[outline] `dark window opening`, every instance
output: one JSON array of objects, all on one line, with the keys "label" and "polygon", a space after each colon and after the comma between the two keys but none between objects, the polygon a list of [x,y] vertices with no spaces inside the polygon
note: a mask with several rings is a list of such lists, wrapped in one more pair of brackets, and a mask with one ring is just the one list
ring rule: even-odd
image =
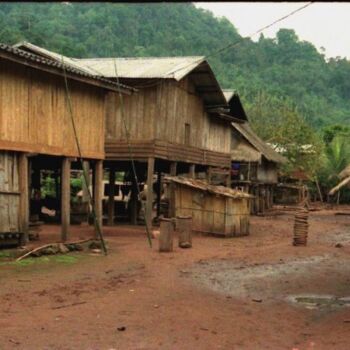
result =
[{"label": "dark window opening", "polygon": [[190,124],[186,123],[185,124],[185,145],[190,145]]}]

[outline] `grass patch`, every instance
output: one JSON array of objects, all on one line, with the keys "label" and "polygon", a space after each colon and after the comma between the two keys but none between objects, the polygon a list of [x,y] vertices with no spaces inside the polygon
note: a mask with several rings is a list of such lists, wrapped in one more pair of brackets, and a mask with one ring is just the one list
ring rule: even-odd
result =
[{"label": "grass patch", "polygon": [[78,257],[77,256],[63,255],[54,255],[56,256],[52,256],[52,260],[59,263],[70,264],[76,263],[78,261]]},{"label": "grass patch", "polygon": [[0,251],[0,259],[3,258],[10,258],[12,256],[10,252],[6,251]]},{"label": "grass patch", "polygon": [[26,267],[32,265],[50,264],[52,265],[59,264],[63,264],[67,265],[76,263],[80,258],[81,260],[82,256],[74,256],[66,254],[64,255],[56,255],[36,257],[29,257],[19,261],[6,261],[0,262],[0,266],[9,265],[7,266]]}]

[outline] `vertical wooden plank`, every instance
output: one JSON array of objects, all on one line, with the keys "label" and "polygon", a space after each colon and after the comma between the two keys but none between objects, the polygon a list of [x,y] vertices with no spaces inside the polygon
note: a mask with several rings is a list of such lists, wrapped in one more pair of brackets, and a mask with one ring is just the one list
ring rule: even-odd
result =
[{"label": "vertical wooden plank", "polygon": [[68,158],[64,157],[62,161],[61,182],[61,240],[65,242],[68,238],[68,234],[70,223],[70,179],[71,163]]},{"label": "vertical wooden plank", "polygon": [[229,168],[228,173],[226,176],[226,187],[232,188],[231,187],[231,171]]},{"label": "vertical wooden plank", "polygon": [[19,213],[19,224],[20,230],[23,234],[21,244],[25,245],[28,241],[29,216],[29,184],[28,179],[29,175],[28,168],[28,159],[26,153],[21,153],[19,156],[18,171],[19,169],[19,190],[20,194]]},{"label": "vertical wooden plank", "polygon": [[161,216],[160,215],[161,201],[161,191],[162,185],[161,176],[161,172],[162,171],[158,170],[157,175],[157,217]]},{"label": "vertical wooden plank", "polygon": [[114,218],[115,212],[114,214],[115,208],[115,204],[114,200],[115,194],[115,168],[113,167],[111,167],[109,171],[109,184],[108,203],[108,225],[112,226],[114,223]]},{"label": "vertical wooden plank", "polygon": [[152,213],[153,193],[153,183],[154,163],[155,159],[150,157],[149,159],[148,157],[147,179],[147,188],[146,209],[146,217],[145,217],[148,228],[152,228]]},{"label": "vertical wooden plank", "polygon": [[210,165],[207,169],[207,181],[210,185],[211,182],[212,174],[212,168]]},{"label": "vertical wooden plank", "polygon": [[133,225],[137,225],[138,209],[137,207],[138,203],[138,198],[137,183],[136,183],[134,175],[132,177],[131,183],[132,182],[131,192],[130,199],[130,217],[132,226]]},{"label": "vertical wooden plank", "polygon": [[[169,203],[168,216],[171,217],[175,217],[175,186],[173,182],[170,182],[169,187]],[[177,172],[177,162],[173,162],[171,163],[170,164],[170,175],[172,176],[176,176]]]},{"label": "vertical wooden plank", "polygon": [[[95,164],[94,189],[94,204],[95,212],[97,223],[101,230],[102,230],[102,210],[103,184],[103,161],[101,160],[97,160]],[[95,231],[96,237],[98,233],[95,226]]]},{"label": "vertical wooden plank", "polygon": [[189,167],[189,177],[195,179],[195,164],[191,164]]}]

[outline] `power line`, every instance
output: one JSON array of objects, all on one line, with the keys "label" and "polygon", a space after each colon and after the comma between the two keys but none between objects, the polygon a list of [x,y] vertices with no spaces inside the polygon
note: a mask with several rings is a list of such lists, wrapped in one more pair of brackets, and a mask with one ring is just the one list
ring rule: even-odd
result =
[{"label": "power line", "polygon": [[[315,2],[310,2],[305,5],[304,5],[282,17],[267,25],[259,29],[246,37],[242,37],[237,41],[233,43],[229,44],[214,52],[205,56],[204,58],[207,59],[211,57],[215,56],[228,49],[237,46],[244,40],[252,37],[255,35],[260,33],[274,25],[284,20],[308,7],[314,3]],[[182,70],[195,63],[199,63],[202,62],[203,58],[199,60],[194,62],[186,66],[173,71],[172,74],[176,73],[177,71]]]},{"label": "power line", "polygon": [[[211,57],[215,56],[230,48],[236,47],[240,44],[246,39],[252,38],[255,35],[260,33],[278,23],[286,19],[303,10],[308,7],[315,2],[312,1],[300,7],[281,17],[269,24],[257,30],[246,37],[242,37],[237,41],[233,43],[227,45],[221,48],[216,51],[201,58],[175,70],[171,72],[172,75],[181,70],[185,69],[190,66],[202,62],[204,58],[206,60]],[[162,81],[161,77],[151,83],[142,85],[135,85],[134,88],[141,89],[151,87],[158,85]]]}]

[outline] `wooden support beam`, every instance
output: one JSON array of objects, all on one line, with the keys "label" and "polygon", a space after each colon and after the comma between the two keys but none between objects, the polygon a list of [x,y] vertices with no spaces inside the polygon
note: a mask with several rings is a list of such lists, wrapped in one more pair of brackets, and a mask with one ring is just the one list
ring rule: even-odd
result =
[{"label": "wooden support beam", "polygon": [[131,224],[133,225],[137,225],[138,211],[138,196],[137,183],[136,183],[134,175],[132,177],[131,183],[132,182],[131,192],[130,199],[130,216]]},{"label": "wooden support beam", "polygon": [[170,175],[172,176],[176,176],[177,172],[177,162],[172,162],[170,165]]},{"label": "wooden support beam", "polygon": [[212,174],[212,167],[209,166],[207,170],[207,181],[210,185],[211,182]]},{"label": "wooden support beam", "polygon": [[145,215],[146,223],[149,229],[152,227],[152,214],[153,194],[153,181],[154,165],[155,161],[154,158],[149,157],[151,158],[148,158],[147,179],[147,188],[146,207],[146,211]]},{"label": "wooden support beam", "polygon": [[[168,216],[171,217],[175,217],[175,210],[175,184],[172,182],[170,182],[169,187],[169,201]],[[172,162],[170,165],[170,175],[172,176],[176,176],[177,172],[177,162]]]},{"label": "wooden support beam", "polygon": [[[95,211],[96,219],[101,230],[102,230],[102,214],[103,216],[102,209],[103,187],[103,161],[98,159],[95,163],[94,172],[94,207]],[[95,226],[95,234],[97,238],[98,233]]]},{"label": "wooden support beam", "polygon": [[64,243],[68,238],[68,234],[70,223],[70,181],[71,163],[69,159],[65,157],[62,161],[61,180],[61,239]]},{"label": "wooden support beam", "polygon": [[191,164],[189,167],[189,177],[193,179],[195,179],[195,164]]},{"label": "wooden support beam", "polygon": [[29,215],[29,176],[28,163],[28,159],[25,153],[21,153],[19,156],[19,162],[18,166],[19,170],[19,190],[20,194],[19,205],[19,226],[20,230],[23,234],[21,241],[21,244],[24,245],[28,242]]},{"label": "wooden support beam", "polygon": [[56,199],[59,199],[61,197],[60,192],[59,175],[59,174],[58,170],[55,170],[54,173],[55,187]]},{"label": "wooden support beam", "polygon": [[231,171],[229,170],[227,175],[226,178],[226,187],[232,188],[231,187]]},{"label": "wooden support beam", "polygon": [[83,194],[82,199],[83,203],[89,202],[90,200],[88,189],[90,185],[90,165],[89,161],[83,161],[83,171],[85,172],[86,176],[87,183],[85,183],[85,177],[83,176],[82,186]]},{"label": "wooden support beam", "polygon": [[162,185],[161,176],[161,172],[162,171],[158,170],[157,175],[157,217],[161,216],[160,215],[161,203],[161,191]]},{"label": "wooden support beam", "polygon": [[114,199],[115,195],[115,170],[112,166],[109,171],[109,184],[108,203],[108,225],[111,226],[114,224],[114,218],[115,212],[114,214],[115,208],[115,203]]}]

